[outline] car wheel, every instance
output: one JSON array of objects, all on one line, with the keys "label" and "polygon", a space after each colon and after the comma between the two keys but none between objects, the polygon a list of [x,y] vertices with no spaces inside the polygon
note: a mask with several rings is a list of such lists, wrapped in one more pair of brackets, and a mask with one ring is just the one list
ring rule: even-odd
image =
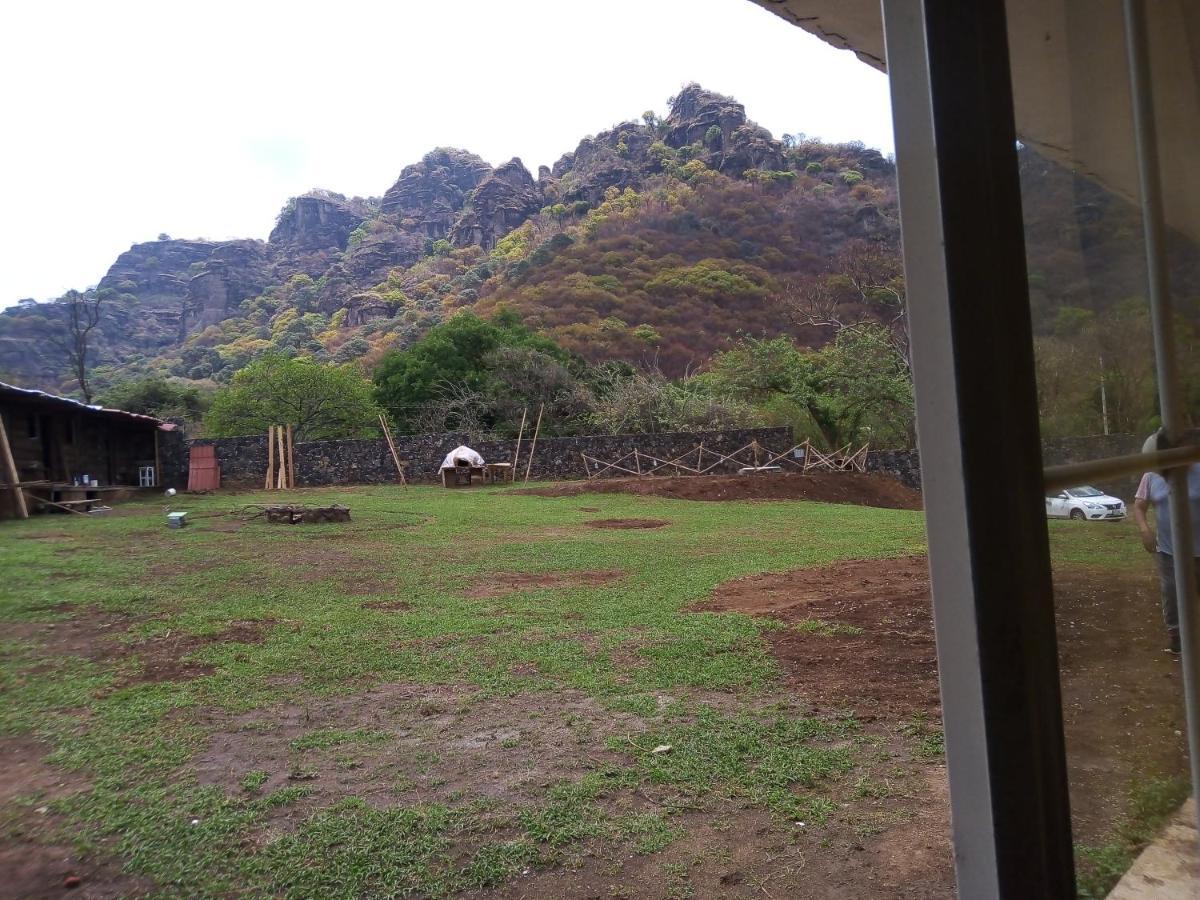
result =
[{"label": "car wheel", "polygon": [[1085,520],[1086,517],[1082,510],[1078,509],[1072,509],[1070,513],[1070,518],[1073,520]]}]

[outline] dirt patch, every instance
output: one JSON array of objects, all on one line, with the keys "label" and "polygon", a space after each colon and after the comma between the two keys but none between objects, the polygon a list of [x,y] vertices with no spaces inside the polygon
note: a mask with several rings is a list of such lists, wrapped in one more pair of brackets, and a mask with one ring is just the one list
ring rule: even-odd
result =
[{"label": "dirt patch", "polygon": [[516,592],[541,589],[586,586],[595,586],[612,583],[625,577],[626,573],[621,570],[583,570],[578,571],[537,573],[501,572],[475,582],[463,595],[473,599],[488,599]]},{"label": "dirt patch", "polygon": [[0,805],[6,804],[19,797],[24,797],[47,803],[91,788],[90,782],[80,774],[54,767],[45,762],[45,758],[53,749],[50,745],[26,736],[0,737]]},{"label": "dirt patch", "polygon": [[[377,806],[448,801],[458,798],[495,798],[510,806],[542,800],[545,786],[560,780],[576,780],[600,763],[622,759],[602,748],[607,737],[638,732],[640,719],[609,711],[579,692],[523,694],[515,697],[478,699],[474,688],[384,684],[358,695],[314,699],[307,704],[270,708],[232,717],[215,709],[208,712],[214,732],[210,746],[189,765],[201,784],[220,785],[229,795],[246,796],[243,781],[250,772],[265,772],[267,778],[255,791],[264,794],[301,781],[312,793],[298,803],[280,809],[271,827],[288,831],[315,809],[347,796],[358,796]],[[326,745],[315,737],[334,731],[345,738]]]},{"label": "dirt patch", "polygon": [[401,612],[411,610],[411,604],[404,601],[387,601],[380,600],[376,601],[370,601],[360,604],[361,608],[376,610]]},{"label": "dirt patch", "polygon": [[56,898],[65,896],[82,900],[111,900],[144,896],[151,893],[152,885],[146,881],[122,875],[117,864],[89,854],[81,854],[69,847],[43,844],[28,840],[13,840],[0,847],[0,872],[4,873],[4,896],[16,898]]},{"label": "dirt patch", "polygon": [[863,713],[879,706],[896,713],[935,712],[939,709],[936,656],[926,559],[922,556],[897,559],[842,562],[827,566],[742,578],[719,585],[709,600],[693,608],[699,611],[735,611],[769,619],[778,626],[765,630],[764,637],[787,682],[826,704],[850,706]]},{"label": "dirt patch", "polygon": [[591,513],[599,512],[601,507],[580,507],[579,511]]},{"label": "dirt patch", "polygon": [[749,476],[728,475],[602,479],[559,483],[518,490],[514,493],[551,497],[574,496],[589,493],[620,493],[703,501],[756,500],[803,500],[913,510],[922,509],[922,494],[881,473],[826,472],[822,473]]},{"label": "dirt patch", "polygon": [[215,666],[185,658],[202,648],[219,643],[259,644],[265,640],[264,630],[274,623],[268,620],[235,622],[219,633],[208,635],[197,635],[171,632],[142,641],[126,645],[122,655],[136,655],[141,663],[140,671],[126,678],[120,683],[121,687],[139,683],[190,680],[214,673]]},{"label": "dirt patch", "polygon": [[591,520],[585,523],[588,527],[602,529],[653,529],[663,527],[670,524],[668,520],[633,518],[615,518],[613,519],[605,519]]},{"label": "dirt patch", "polygon": [[[91,789],[90,781],[81,774],[57,768],[44,762],[51,746],[26,736],[0,737],[0,808],[6,819],[5,836],[0,848],[0,872],[4,873],[4,896],[27,898],[58,897],[68,893],[73,897],[101,899],[140,896],[148,891],[148,884],[121,875],[117,864],[93,854],[81,854],[72,848],[53,844],[48,839],[49,833],[65,826],[64,822],[47,808],[47,804]],[[78,879],[77,887],[67,888],[68,880]]]},{"label": "dirt patch", "polygon": [[[1063,566],[1056,569],[1055,600],[1073,824],[1080,843],[1103,843],[1127,811],[1130,787],[1151,777],[1187,775],[1180,664],[1162,649],[1164,638],[1155,576],[1151,573]],[[893,721],[915,713],[927,713],[933,722],[940,714],[935,650],[925,557],[911,558],[853,562],[740,579],[718,586],[710,600],[694,608],[701,611],[736,611],[775,620],[763,635],[786,680],[818,703],[849,707],[868,720],[882,713]]]},{"label": "dirt patch", "polygon": [[40,645],[39,657],[77,656],[96,662],[121,662],[135,656],[141,662],[140,671],[121,679],[119,688],[136,683],[189,680],[215,672],[215,666],[186,659],[189,655],[206,646],[218,643],[258,644],[265,639],[265,629],[274,623],[270,620],[234,622],[220,632],[208,635],[197,635],[180,632],[169,632],[133,642],[121,640],[132,626],[146,619],[106,611],[94,606],[82,607],[62,603],[53,608],[60,612],[70,611],[71,618],[49,623],[4,623],[5,636],[20,641],[27,641]]},{"label": "dirt patch", "polygon": [[[902,796],[852,803],[854,810],[835,815],[822,826],[783,827],[766,812],[720,803],[710,810],[682,812],[670,820],[682,834],[662,852],[646,856],[619,844],[595,842],[585,847],[581,858],[566,866],[532,873],[491,891],[471,893],[467,897],[536,900],[613,897],[628,900],[660,900],[667,897],[761,898],[950,898],[955,895],[945,770],[931,765],[905,781]],[[661,809],[654,785],[643,786],[635,796],[616,801],[618,814],[654,813]]]}]

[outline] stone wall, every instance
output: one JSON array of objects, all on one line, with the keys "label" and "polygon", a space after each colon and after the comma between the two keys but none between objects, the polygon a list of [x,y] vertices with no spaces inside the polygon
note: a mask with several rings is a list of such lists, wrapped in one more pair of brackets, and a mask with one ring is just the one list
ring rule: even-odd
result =
[{"label": "stone wall", "polygon": [[[780,427],[709,432],[538,438],[530,478],[545,479],[577,479],[586,476],[581,453],[611,462],[637,448],[640,452],[668,460],[694,449],[702,442],[708,448],[729,454],[755,441],[779,453],[793,446],[791,427]],[[395,466],[384,439],[301,442],[294,447],[297,486],[369,483],[394,483],[397,479]],[[465,444],[475,449],[489,462],[512,461],[516,440],[472,440],[464,433],[395,436],[398,455],[408,463],[406,472],[410,481],[436,480],[442,460],[454,447]],[[221,470],[222,485],[232,487],[262,487],[268,459],[266,435],[249,437],[194,440],[191,444],[214,444]],[[521,452],[522,477],[528,457],[529,439],[523,440]],[[724,471],[734,471],[736,466],[724,466]],[[632,459],[624,465],[634,468]]]},{"label": "stone wall", "polygon": [[867,452],[867,471],[889,475],[907,486],[917,490],[921,490],[921,479],[919,453],[915,450],[880,450]]},{"label": "stone wall", "polygon": [[[1087,436],[1050,440],[1043,443],[1043,465],[1052,466],[1131,454],[1140,451],[1144,437],[1126,434]],[[887,450],[868,452],[867,470],[887,474],[916,489],[921,487],[919,455],[917,450]],[[1120,478],[1094,482],[1094,486],[1127,501],[1131,501],[1141,476],[1137,474]]]}]

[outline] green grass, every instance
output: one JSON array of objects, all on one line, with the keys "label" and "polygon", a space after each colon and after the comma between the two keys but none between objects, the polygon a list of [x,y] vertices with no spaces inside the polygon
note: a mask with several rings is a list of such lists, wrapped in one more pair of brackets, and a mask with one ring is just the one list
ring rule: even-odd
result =
[{"label": "green grass", "polygon": [[[833,792],[858,766],[855,722],[763,706],[781,687],[758,622],[740,614],[685,612],[726,579],[853,558],[896,557],[924,550],[920,513],[808,503],[697,503],[616,495],[547,499],[499,491],[377,487],[303,492],[303,503],[347,503],[355,520],[347,526],[272,526],[253,520],[231,533],[229,510],[278,497],[262,494],[175,498],[194,520],[183,530],[167,530],[160,501],[131,504],[109,518],[49,516],[0,524],[0,623],[64,622],[95,607],[108,619],[132,616],[133,628],[106,638],[109,648],[167,637],[218,635],[235,623],[260,623],[261,643],[195,642],[181,653],[213,671],[191,681],[130,681],[142,668],[137,651],[89,659],[41,650],[37,636],[0,643],[0,735],[34,734],[51,744],[51,762],[86,774],[92,789],[56,804],[81,844],[106,847],[167,895],[383,896],[390,890],[433,896],[498,884],[526,868],[552,864],[592,841],[617,841],[636,854],[659,854],[681,836],[680,810],[726,802],[769,810],[777,822],[821,823],[834,811]],[[395,735],[373,723],[324,724],[289,738],[289,786],[262,794],[273,773],[255,766],[236,774],[229,791],[200,784],[188,765],[209,746],[215,721],[348,695],[388,683],[455,686],[475,705],[510,696],[583,697],[628,720],[628,734],[607,747],[586,720],[571,727],[576,755],[609,754],[579,780],[551,783],[540,795],[499,812],[468,792],[446,802],[405,802],[415,782],[397,773],[388,809],[352,795],[315,808],[312,775],[356,770],[359,751],[393,752]],[[530,589],[482,599],[466,596],[473,583],[501,570],[534,573],[618,568],[626,577],[609,584]],[[580,506],[600,506],[606,518],[665,518],[671,525],[655,530],[594,530]],[[437,742],[410,750],[429,786],[447,781],[449,760]],[[661,791],[668,805],[651,811],[627,808],[632,791]],[[282,837],[271,830],[271,818],[292,809],[300,823]],[[525,737],[505,741],[495,752],[521,756]],[[364,608],[372,600],[405,602],[404,611]],[[727,699],[720,711],[703,701],[715,693]]]},{"label": "green grass", "polygon": [[1115,827],[1110,841],[1100,846],[1076,846],[1078,895],[1086,900],[1104,898],[1136,858],[1137,854],[1152,840],[1189,794],[1190,788],[1187,777],[1153,778],[1134,786],[1130,793],[1128,813]]}]

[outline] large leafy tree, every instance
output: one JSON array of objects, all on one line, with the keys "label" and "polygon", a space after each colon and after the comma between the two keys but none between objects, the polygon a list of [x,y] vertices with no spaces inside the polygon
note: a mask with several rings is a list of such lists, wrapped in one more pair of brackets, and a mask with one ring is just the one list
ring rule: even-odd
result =
[{"label": "large leafy tree", "polygon": [[714,394],[751,403],[762,409],[794,414],[797,429],[832,449],[848,443],[869,442],[878,446],[909,446],[914,442],[912,385],[905,356],[898,350],[886,325],[863,323],[839,332],[832,343],[818,351],[802,351],[786,338],[767,340],[748,338],[729,351],[715,356],[709,373],[699,377]]},{"label": "large leafy tree", "polygon": [[198,422],[204,411],[207,399],[197,387],[158,377],[146,377],[140,379],[118,382],[107,389],[98,399],[104,406],[163,418],[180,418]]},{"label": "large leafy tree", "polygon": [[311,359],[272,354],[261,358],[235,374],[228,386],[217,391],[204,421],[205,433],[213,438],[265,433],[270,424],[294,424],[297,440],[319,440],[376,436],[378,432],[379,407],[374,402],[370,383],[360,375],[354,367],[320,363]]},{"label": "large leafy tree", "polygon": [[554,402],[571,393],[573,359],[552,340],[530,331],[514,314],[502,311],[489,321],[464,312],[433,328],[411,348],[386,354],[374,373],[375,401],[388,411],[399,428],[406,431],[428,428],[490,429],[505,423],[525,405]]}]

